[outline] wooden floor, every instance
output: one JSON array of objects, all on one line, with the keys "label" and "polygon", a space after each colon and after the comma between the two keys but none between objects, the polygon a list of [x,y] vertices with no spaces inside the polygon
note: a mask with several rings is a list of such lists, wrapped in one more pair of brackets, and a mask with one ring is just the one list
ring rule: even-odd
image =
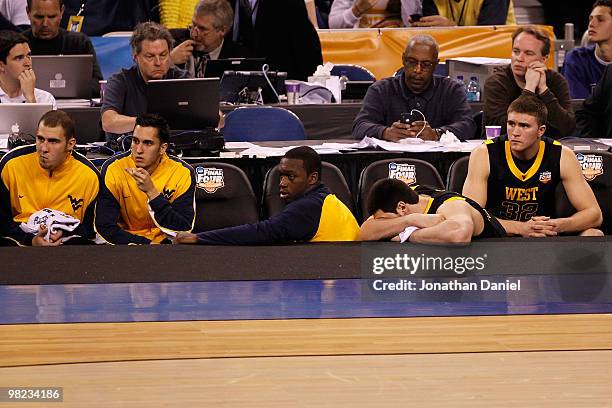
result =
[{"label": "wooden floor", "polygon": [[[7,368],[0,369],[0,383],[41,385],[63,385],[65,402],[46,406],[71,407],[270,407],[450,407],[606,407],[612,404],[612,390],[609,379],[609,370],[612,365],[612,351],[569,351],[567,352],[429,354],[304,357],[284,357],[127,362]],[[17,407],[38,406],[18,402]]]},{"label": "wooden floor", "polygon": [[[517,407],[612,407],[612,391],[608,375],[612,362],[612,315],[608,314],[407,318],[271,320],[123,323],[1,325],[0,331],[0,386],[64,386],[64,407],[160,407],[164,406],[199,407],[356,407],[400,406]],[[19,403],[18,407],[42,405]]]}]

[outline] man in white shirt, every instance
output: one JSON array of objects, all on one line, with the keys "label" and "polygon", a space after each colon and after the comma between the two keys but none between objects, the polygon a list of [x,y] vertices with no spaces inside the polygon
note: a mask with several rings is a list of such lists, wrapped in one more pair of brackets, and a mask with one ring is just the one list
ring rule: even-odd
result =
[{"label": "man in white shirt", "polygon": [[30,48],[26,38],[20,34],[12,31],[4,30],[0,32],[0,103],[43,103],[52,104],[55,110],[56,104],[54,97],[48,92],[35,88],[36,77],[32,67],[32,63],[30,55]]},{"label": "man in white shirt", "polygon": [[8,23],[18,27],[25,27],[31,25],[26,11],[27,0],[0,0],[0,14],[6,19]]},{"label": "man in white shirt", "polygon": [[[412,24],[411,15],[422,14],[422,0],[401,0],[401,2],[394,2],[387,0],[335,0],[332,4],[329,16],[329,27],[333,29],[342,28],[394,27],[409,26]],[[397,3],[401,3],[401,7],[397,7]]]}]

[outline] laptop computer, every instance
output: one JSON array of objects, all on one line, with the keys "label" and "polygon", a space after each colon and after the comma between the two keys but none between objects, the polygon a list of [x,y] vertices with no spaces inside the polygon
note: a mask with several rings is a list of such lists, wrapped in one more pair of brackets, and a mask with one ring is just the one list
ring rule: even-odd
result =
[{"label": "laptop computer", "polygon": [[216,77],[221,78],[225,71],[261,71],[263,66],[266,62],[265,58],[230,58],[226,59],[208,60],[205,67],[204,76],[208,78]]},{"label": "laptop computer", "polygon": [[38,125],[38,123],[43,114],[53,109],[52,104],[32,103],[0,103],[0,134],[8,134],[12,133],[12,127],[17,124],[20,133],[35,135]]},{"label": "laptop computer", "polygon": [[32,63],[33,69],[36,75],[36,87],[51,93],[55,98],[76,99],[90,99],[92,90],[91,87],[93,68],[93,55],[38,55],[32,57]]},{"label": "laptop computer", "polygon": [[267,80],[262,70],[257,71],[226,71],[221,80],[221,100],[227,102],[238,104],[250,104],[257,103],[259,90],[261,90],[261,97],[266,104],[275,103],[279,102],[276,94],[285,94],[285,82],[287,78],[287,72],[267,71]]},{"label": "laptop computer", "polygon": [[193,79],[180,79],[152,80],[148,82],[146,91],[147,105],[147,112],[157,114],[165,118],[168,122],[171,130],[198,130],[217,127],[219,118],[219,78],[195,78]]}]

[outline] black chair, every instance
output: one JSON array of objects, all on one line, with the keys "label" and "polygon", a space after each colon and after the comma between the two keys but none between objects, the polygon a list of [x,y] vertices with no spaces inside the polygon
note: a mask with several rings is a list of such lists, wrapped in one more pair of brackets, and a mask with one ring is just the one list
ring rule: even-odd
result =
[{"label": "black chair", "polygon": [[401,179],[410,185],[425,185],[440,189],[444,189],[444,184],[437,170],[429,163],[418,159],[402,158],[394,159],[380,160],[372,163],[363,170],[360,177],[359,186],[359,206],[363,220],[367,219],[370,215],[367,209],[367,197],[371,187],[376,181],[386,178],[397,178]]},{"label": "black chair", "polygon": [[[322,168],[321,181],[327,186],[329,190],[354,213],[354,204],[352,196],[347,183],[340,170],[333,164],[326,162],[322,162]],[[267,172],[264,180],[262,204],[264,218],[268,218],[281,212],[285,205],[284,201],[280,199],[279,192],[279,166],[277,165]]]},{"label": "black chair", "polygon": [[193,232],[199,232],[256,222],[259,220],[259,207],[251,185],[245,173],[239,168],[231,164],[215,162],[193,164],[196,175],[196,191],[195,195],[196,205],[196,218]]},{"label": "black chair", "polygon": [[467,176],[469,160],[469,156],[465,156],[460,158],[453,162],[449,168],[446,186],[447,190],[459,193],[462,193],[463,186]]},{"label": "black chair", "polygon": [[476,132],[474,136],[475,139],[483,139],[484,131],[484,111],[480,110],[480,111],[473,113],[472,118],[476,125]]},{"label": "black chair", "polygon": [[[612,153],[603,151],[590,151],[576,151],[575,153],[579,161],[583,167],[583,173],[587,182],[592,189],[602,211],[603,221],[600,229],[607,235],[612,235]],[[560,183],[556,191],[556,217],[563,217],[571,216],[575,211],[568,198],[562,183]]]}]

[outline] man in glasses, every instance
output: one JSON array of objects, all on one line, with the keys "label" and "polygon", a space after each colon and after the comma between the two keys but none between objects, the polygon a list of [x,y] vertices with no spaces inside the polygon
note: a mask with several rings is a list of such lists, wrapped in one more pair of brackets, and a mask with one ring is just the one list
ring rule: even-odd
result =
[{"label": "man in glasses", "polygon": [[243,57],[247,55],[246,50],[225,36],[232,27],[234,16],[230,3],[226,0],[200,0],[195,9],[190,29],[175,29],[171,31],[176,41],[181,43],[171,51],[171,57],[174,64],[182,66],[194,77],[203,77],[207,61],[210,60]]},{"label": "man in glasses", "polygon": [[363,102],[362,107],[353,124],[353,136],[358,139],[368,136],[396,142],[406,138],[420,138],[424,140],[439,140],[444,131],[450,131],[462,140],[475,138],[476,126],[472,118],[471,109],[467,101],[465,92],[461,84],[448,78],[434,75],[434,71],[438,63],[438,44],[430,35],[417,35],[411,38],[403,54],[403,71],[399,76],[378,81],[369,88]]}]

